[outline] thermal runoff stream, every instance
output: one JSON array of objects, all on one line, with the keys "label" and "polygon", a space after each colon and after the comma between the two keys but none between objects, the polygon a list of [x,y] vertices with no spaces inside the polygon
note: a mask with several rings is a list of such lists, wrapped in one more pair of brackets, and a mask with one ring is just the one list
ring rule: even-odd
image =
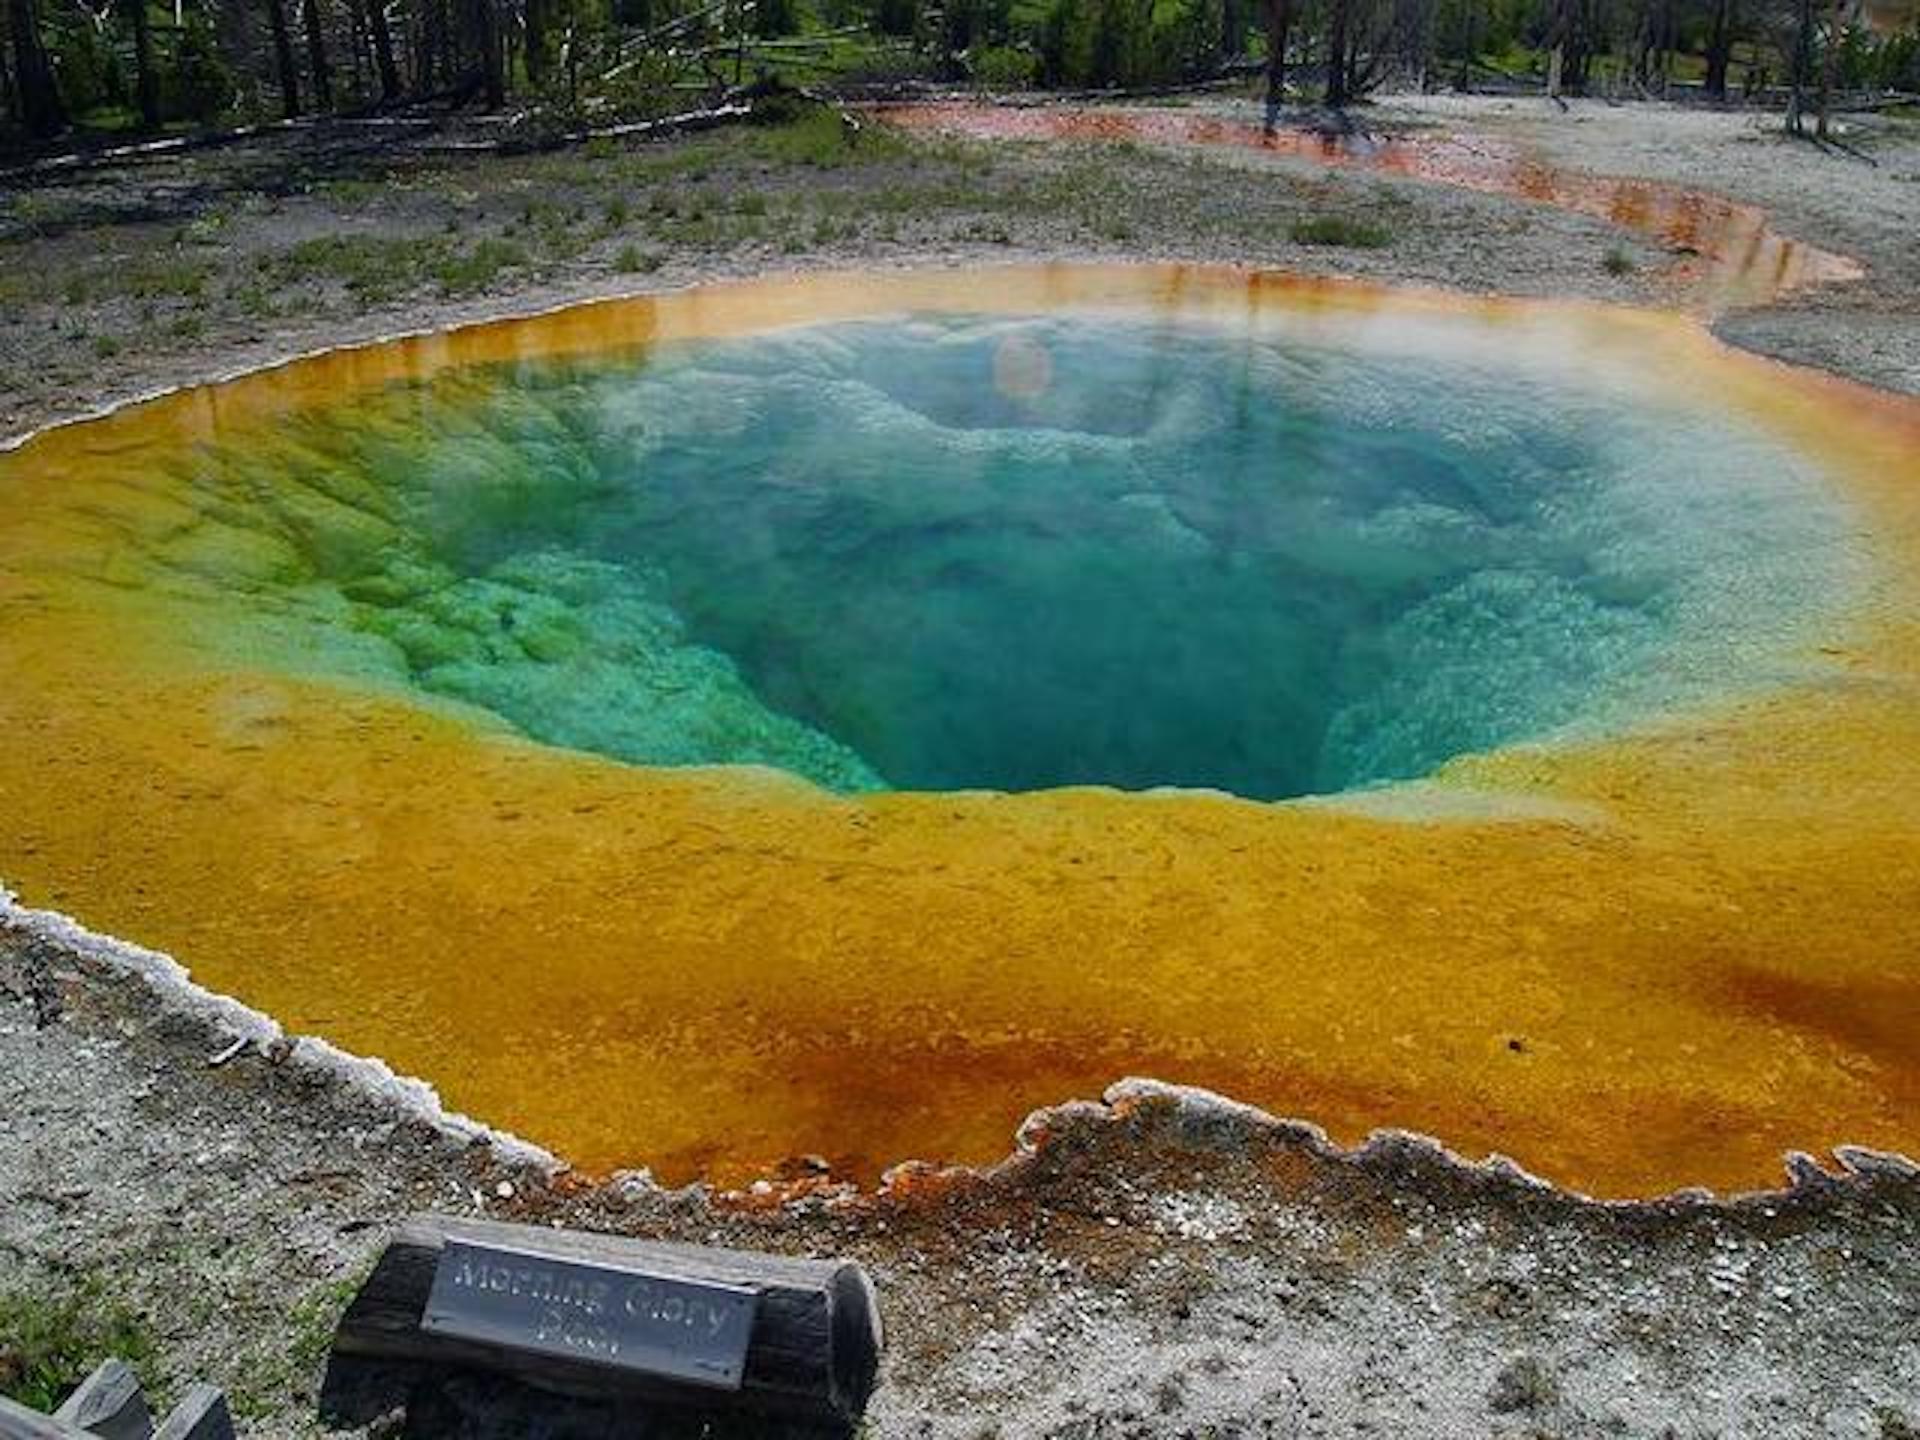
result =
[{"label": "thermal runoff stream", "polygon": [[1164,267],[1051,268],[764,282],[591,307],[317,358],[46,434],[0,461],[0,876],[23,900],[174,955],[208,986],[435,1084],[449,1103],[594,1168],[743,1180],[808,1152],[867,1182],[896,1159],[994,1160],[1024,1112],[1136,1074],[1206,1085],[1353,1138],[1398,1125],[1604,1195],[1771,1183],[1784,1150],[1856,1142],[1920,1151],[1920,827],[1912,492],[1920,467],[1914,406],[1725,351],[1686,319]]}]

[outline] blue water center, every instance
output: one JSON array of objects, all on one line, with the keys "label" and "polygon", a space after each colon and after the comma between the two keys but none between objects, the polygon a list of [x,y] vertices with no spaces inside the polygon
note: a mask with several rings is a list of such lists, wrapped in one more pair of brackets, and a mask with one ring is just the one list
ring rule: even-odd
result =
[{"label": "blue water center", "polygon": [[649,764],[773,764],[838,790],[1183,786],[1275,799],[1421,775],[1462,753],[1621,717],[1763,672],[1807,615],[1836,596],[1845,516],[1805,461],[1740,422],[1583,384],[1564,367],[1542,372],[1484,345],[1442,363],[1433,354],[1071,312],[1048,318],[897,318],[656,347],[644,354],[490,367],[404,384],[286,427],[274,486],[261,485],[258,455],[206,455],[200,485],[246,492],[250,522],[291,540],[304,562],[277,602],[287,619],[331,632],[329,662],[483,708],[535,739]]}]

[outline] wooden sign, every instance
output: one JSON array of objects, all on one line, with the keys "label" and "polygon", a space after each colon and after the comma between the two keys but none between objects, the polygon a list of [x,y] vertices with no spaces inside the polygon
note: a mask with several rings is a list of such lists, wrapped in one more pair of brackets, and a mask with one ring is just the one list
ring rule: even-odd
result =
[{"label": "wooden sign", "polygon": [[653,1434],[656,1406],[698,1416],[710,1433],[745,1438],[768,1420],[780,1435],[851,1436],[877,1380],[883,1335],[873,1286],[861,1267],[843,1260],[802,1258],[493,1222],[425,1216],[409,1222],[392,1239],[339,1322],[320,1398],[322,1415],[336,1425],[365,1425],[403,1411],[411,1434]]},{"label": "wooden sign", "polygon": [[442,1252],[421,1324],[424,1331],[734,1390],[739,1390],[759,1299],[756,1289],[571,1259],[532,1249],[514,1249],[450,1239]]}]

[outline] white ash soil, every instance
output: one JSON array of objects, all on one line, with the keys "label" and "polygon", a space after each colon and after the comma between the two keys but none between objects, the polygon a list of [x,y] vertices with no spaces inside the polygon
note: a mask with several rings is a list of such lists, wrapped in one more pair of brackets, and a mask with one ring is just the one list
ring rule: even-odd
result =
[{"label": "white ash soil", "polygon": [[1715,323],[1716,333],[1741,347],[1844,374],[1887,389],[1920,395],[1920,123],[1876,115],[1838,116],[1833,147],[1785,136],[1777,115],[1758,112],[1575,100],[1567,114],[1537,100],[1495,101],[1434,96],[1394,98],[1381,108],[1390,114],[1447,128],[1461,124],[1520,143],[1549,162],[1576,171],[1665,181],[1758,205],[1769,213],[1778,231],[1862,261],[1868,273],[1860,283],[1811,288],[1771,306],[1734,312]]},{"label": "white ash soil", "polygon": [[[1193,1099],[1056,1111],[1045,1143],[977,1182],[907,1187],[857,1205],[825,1194],[781,1210],[627,1183],[592,1186],[442,1130],[311,1062],[251,1047],[216,1069],[227,1034],[129,974],[0,921],[0,1290],[58,1291],[87,1281],[126,1298],[156,1337],[162,1379],[227,1385],[249,1434],[309,1434],[328,1327],[396,1220],[424,1208],[859,1258],[876,1274],[891,1344],[868,1432],[876,1436],[1858,1436],[1908,1440],[1920,1425],[1920,1177],[1898,1164],[1739,1203],[1604,1208],[1454,1165],[1415,1145],[1337,1157],[1302,1136]],[[1657,302],[1665,256],[1605,225],[1518,201],[1244,155],[1173,155],[1132,147],[911,145],[824,167],[731,155],[718,136],[596,157],[446,158],[401,145],[294,136],[0,194],[0,434],[314,348],[585,298],[773,269],[1120,256],[1266,264],[1501,291]],[[1913,390],[1920,140],[1891,122],[1858,139],[1879,166],[1748,134],[1748,118],[1639,107],[1579,107],[1567,126],[1523,103],[1419,100],[1378,106],[1380,123],[1486,127],[1582,169],[1680,180],[1775,206],[1783,230],[1864,260],[1869,279],[1719,322],[1733,341]],[[352,272],[295,263],[295,246],[331,234],[441,238],[450,224],[521,246],[525,262],[448,278],[404,253],[387,266],[402,282],[373,294]],[[1295,246],[1292,221],[1328,213],[1387,221],[1395,240],[1383,251]],[[1639,262],[1626,276],[1603,266],[1616,245]]]}]

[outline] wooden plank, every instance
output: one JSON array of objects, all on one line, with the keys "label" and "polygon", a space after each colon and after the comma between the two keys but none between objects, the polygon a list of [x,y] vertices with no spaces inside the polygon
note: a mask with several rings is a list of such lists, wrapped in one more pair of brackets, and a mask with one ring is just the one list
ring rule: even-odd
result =
[{"label": "wooden plank", "polygon": [[83,1440],[87,1433],[43,1414],[0,1396],[0,1440]]},{"label": "wooden plank", "polygon": [[153,1440],[235,1440],[235,1431],[226,1398],[219,1388],[203,1382],[192,1385],[154,1433]]},{"label": "wooden plank", "polygon": [[106,1440],[149,1440],[153,1431],[152,1421],[137,1375],[124,1361],[113,1357],[102,1363],[55,1412],[54,1418]]},{"label": "wooden plank", "polygon": [[[343,1318],[335,1338],[321,1397],[322,1414],[340,1423],[363,1424],[409,1401],[431,1403],[422,1393],[479,1375],[587,1402],[692,1407],[715,1413],[753,1413],[820,1423],[836,1434],[852,1430],[874,1386],[883,1338],[872,1285],[860,1267],[843,1261],[802,1259],[487,1222],[422,1217],[395,1235]],[[637,1274],[689,1284],[751,1289],[758,1298],[738,1389],[723,1390],[601,1363],[570,1360],[521,1346],[430,1332],[421,1323],[448,1240],[605,1268],[615,1287]]]}]

